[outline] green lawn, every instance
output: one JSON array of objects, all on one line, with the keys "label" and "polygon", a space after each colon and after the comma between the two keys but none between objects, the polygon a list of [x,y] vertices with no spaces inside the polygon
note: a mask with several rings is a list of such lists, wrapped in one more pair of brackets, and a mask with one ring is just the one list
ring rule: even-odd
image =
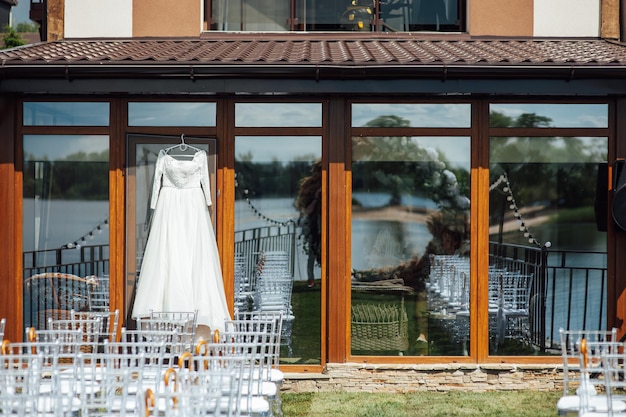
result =
[{"label": "green lawn", "polygon": [[503,391],[482,393],[456,392],[421,392],[406,394],[364,393],[282,393],[284,417],[320,417],[324,416],[357,417],[455,417],[470,416],[493,417],[557,417],[556,404],[561,395],[561,391],[546,392],[532,391]]}]

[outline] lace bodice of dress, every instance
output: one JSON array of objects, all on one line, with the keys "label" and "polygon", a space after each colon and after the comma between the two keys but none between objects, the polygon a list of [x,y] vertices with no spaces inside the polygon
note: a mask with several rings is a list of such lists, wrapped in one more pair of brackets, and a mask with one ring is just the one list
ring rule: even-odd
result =
[{"label": "lace bodice of dress", "polygon": [[170,187],[180,189],[197,188],[201,187],[206,199],[207,205],[211,205],[208,171],[206,152],[202,151],[196,152],[191,160],[179,160],[161,150],[157,159],[151,204],[151,208],[155,208],[162,187],[163,188]]}]

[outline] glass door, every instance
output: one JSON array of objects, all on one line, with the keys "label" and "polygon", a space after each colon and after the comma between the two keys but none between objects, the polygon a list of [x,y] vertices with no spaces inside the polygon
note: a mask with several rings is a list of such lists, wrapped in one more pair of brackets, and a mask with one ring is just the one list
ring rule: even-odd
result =
[{"label": "glass door", "polygon": [[[182,136],[149,135],[131,134],[127,137],[126,185],[126,231],[125,302],[126,322],[129,321],[135,287],[140,274],[143,256],[150,228],[150,220],[151,216],[150,201],[156,161],[160,150],[181,143]],[[184,136],[184,143],[207,151],[208,159],[208,167],[212,205],[210,209],[213,226],[215,231],[215,206],[217,201],[216,184],[217,147],[215,138],[201,138]]]}]

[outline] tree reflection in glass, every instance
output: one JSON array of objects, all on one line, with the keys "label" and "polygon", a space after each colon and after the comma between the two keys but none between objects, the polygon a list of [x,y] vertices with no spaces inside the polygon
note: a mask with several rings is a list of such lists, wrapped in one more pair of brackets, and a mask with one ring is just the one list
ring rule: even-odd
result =
[{"label": "tree reflection in glass", "polygon": [[[544,132],[546,127],[579,125],[594,116],[593,126],[603,126],[602,108],[606,114],[606,106],[593,104],[587,118],[584,112],[590,105],[550,105],[550,117],[530,111],[514,114],[515,105],[497,105],[490,113],[490,126],[501,128],[526,128],[530,136],[502,136],[490,138],[490,248],[490,353],[506,355],[533,354],[558,339],[558,328],[583,328],[584,324],[596,326],[605,318],[606,258],[606,234],[598,229],[595,209],[598,182],[598,168],[607,158],[608,141],[606,137],[583,137],[547,136]],[[513,318],[507,318],[507,302],[498,302],[507,295],[506,281],[515,274],[519,277],[531,277],[526,283],[526,297]],[[523,110],[532,110],[532,105],[526,104]],[[546,265],[545,270],[539,266],[543,261]],[[576,117],[570,122],[572,111]],[[508,293],[520,292],[519,288]]]},{"label": "tree reflection in glass", "polygon": [[[398,355],[467,355],[468,324],[469,278],[469,196],[470,141],[468,137],[427,137],[386,136],[382,137],[352,137],[352,354]],[[432,285],[431,258],[439,255],[454,255],[468,270],[456,278],[455,288],[436,290]],[[397,116],[380,116],[369,122],[368,126],[393,127],[406,127],[410,122]],[[460,308],[465,312],[457,317]]]}]

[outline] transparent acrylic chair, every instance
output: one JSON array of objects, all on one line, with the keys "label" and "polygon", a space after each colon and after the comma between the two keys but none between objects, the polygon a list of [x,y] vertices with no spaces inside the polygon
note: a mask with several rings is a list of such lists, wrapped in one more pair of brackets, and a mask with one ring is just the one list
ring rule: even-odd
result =
[{"label": "transparent acrylic chair", "polygon": [[[608,398],[606,385],[608,376],[605,371],[605,361],[608,356],[613,355],[624,349],[625,344],[612,340],[604,340],[605,335],[592,332],[589,340],[584,337],[579,340],[577,345],[579,365],[579,374],[577,387],[575,393],[576,402],[570,406],[576,406],[576,411],[568,414],[577,414],[581,416],[591,417],[603,416],[626,411],[626,403],[618,399]],[[563,415],[563,405],[561,398],[557,406],[561,406],[559,412]]]}]

